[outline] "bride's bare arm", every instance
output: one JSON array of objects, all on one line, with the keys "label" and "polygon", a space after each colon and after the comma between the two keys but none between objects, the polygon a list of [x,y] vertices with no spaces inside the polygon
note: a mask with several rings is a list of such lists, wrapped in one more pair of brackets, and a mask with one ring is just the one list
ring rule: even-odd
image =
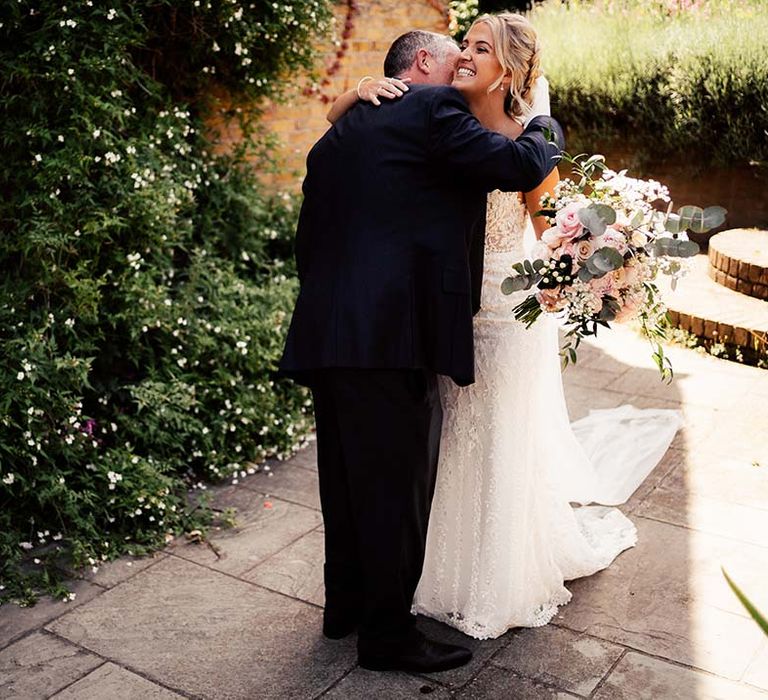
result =
[{"label": "bride's bare arm", "polygon": [[541,238],[541,236],[550,226],[546,218],[533,215],[541,209],[540,200],[543,195],[547,193],[553,193],[555,185],[560,181],[558,169],[555,167],[538,187],[524,194],[525,203],[530,216],[537,240]]},{"label": "bride's bare arm", "polygon": [[348,90],[335,100],[327,115],[327,120],[333,124],[359,101],[369,101],[378,107],[381,103],[379,98],[396,99],[402,96],[408,89],[409,78],[402,80],[395,78],[386,78],[378,79],[372,78],[368,80],[362,79],[357,88]]}]

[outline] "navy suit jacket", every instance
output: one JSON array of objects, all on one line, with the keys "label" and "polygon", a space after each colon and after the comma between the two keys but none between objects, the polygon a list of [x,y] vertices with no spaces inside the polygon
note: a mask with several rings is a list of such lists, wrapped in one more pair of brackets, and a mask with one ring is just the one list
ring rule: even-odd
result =
[{"label": "navy suit jacket", "polygon": [[317,142],[308,155],[303,201],[296,236],[296,259],[301,286],[279,369],[301,382],[309,383],[312,370],[324,368],[424,368],[452,377],[459,386],[474,382],[472,314],[479,306],[486,194],[494,189],[526,192],[537,186],[555,166],[559,149],[550,144],[545,134],[549,128],[562,149],[563,139],[559,125],[549,117],[536,117],[515,142],[481,127],[458,90],[446,87],[415,86],[402,98],[376,107],[364,102],[354,107]]}]

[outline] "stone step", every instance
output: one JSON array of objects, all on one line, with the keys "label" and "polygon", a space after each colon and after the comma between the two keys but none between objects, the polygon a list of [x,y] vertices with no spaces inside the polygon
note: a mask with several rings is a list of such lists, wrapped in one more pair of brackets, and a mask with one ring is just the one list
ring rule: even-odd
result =
[{"label": "stone step", "polygon": [[734,291],[715,282],[709,275],[709,262],[706,255],[701,254],[692,259],[690,273],[680,281],[676,290],[672,291],[666,278],[659,280],[673,325],[703,338],[753,349],[765,348],[768,343],[768,302]]},{"label": "stone step", "polygon": [[709,274],[717,283],[735,291],[764,300],[768,298],[768,231],[757,229],[731,229],[717,234],[709,240]]}]

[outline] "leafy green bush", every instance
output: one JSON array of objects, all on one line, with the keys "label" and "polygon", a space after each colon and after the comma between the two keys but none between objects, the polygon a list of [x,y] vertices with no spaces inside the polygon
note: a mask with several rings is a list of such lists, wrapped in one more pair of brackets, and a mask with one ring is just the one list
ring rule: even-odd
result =
[{"label": "leafy green bush", "polygon": [[535,6],[530,16],[544,43],[544,64],[552,92],[553,111],[577,138],[568,148],[593,151],[603,149],[613,140],[619,140],[643,159],[682,156],[701,166],[713,164],[733,165],[768,161],[768,58],[763,37],[768,36],[768,15],[763,2],[728,0],[602,0],[564,3],[554,0]]},{"label": "leafy green bush", "polygon": [[208,97],[225,89],[236,100],[248,103],[279,94],[291,71],[310,68],[312,37],[329,26],[330,10],[323,0],[295,0],[293,4],[116,0],[106,5],[89,1],[68,7],[52,0],[20,1],[0,6],[0,185],[0,494],[0,600],[32,601],[39,590],[67,596],[54,564],[95,566],[126,551],[140,553],[188,527],[204,527],[211,514],[187,505],[185,489],[204,480],[236,477],[252,461],[287,456],[298,447],[310,427],[306,392],[273,376],[295,290],[290,251],[297,208],[290,197],[264,195],[242,148],[224,155],[206,137],[206,117],[216,105]]}]

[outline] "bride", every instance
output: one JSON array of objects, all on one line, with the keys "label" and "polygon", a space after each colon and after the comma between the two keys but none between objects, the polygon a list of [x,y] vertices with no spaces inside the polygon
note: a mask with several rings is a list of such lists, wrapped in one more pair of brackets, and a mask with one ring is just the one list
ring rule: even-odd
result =
[{"label": "bride", "polygon": [[[682,421],[677,411],[636,409],[630,406],[591,413],[589,417],[570,425],[562,386],[556,323],[542,318],[529,329],[514,319],[512,309],[529,291],[505,296],[500,285],[515,263],[526,257],[526,247],[548,227],[542,217],[531,218],[543,193],[552,190],[558,178],[556,170],[536,191],[524,195],[494,191],[488,196],[481,308],[474,321],[476,382],[463,388],[440,376],[441,399],[444,414],[436,488],[429,523],[424,567],[412,611],[433,617],[479,639],[496,638],[511,628],[546,625],[571,596],[563,582],[595,573],[609,565],[618,554],[636,543],[636,528],[618,509],[609,507],[625,502],[663,456]],[[540,50],[535,30],[525,17],[510,12],[478,17],[464,39],[452,85],[462,93],[474,114],[485,127],[515,139],[522,131],[522,121],[536,113],[548,113],[549,103],[545,78],[540,77]],[[366,99],[397,96],[388,85],[373,81],[361,96]]]}]

